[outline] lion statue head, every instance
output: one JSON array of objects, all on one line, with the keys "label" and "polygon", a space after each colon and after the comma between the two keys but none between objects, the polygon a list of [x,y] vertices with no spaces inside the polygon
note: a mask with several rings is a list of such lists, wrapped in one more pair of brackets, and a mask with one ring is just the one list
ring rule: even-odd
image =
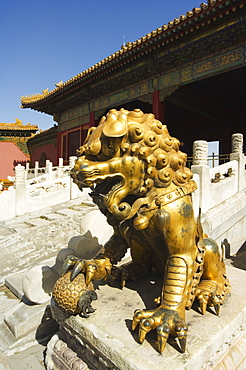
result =
[{"label": "lion statue head", "polygon": [[72,171],[71,175],[79,188],[90,187],[92,191],[90,195],[103,213],[111,217],[111,225],[113,218],[122,221],[133,217],[141,207],[149,206],[159,195],[167,193],[189,182],[192,177],[192,173],[185,165],[187,156],[179,150],[180,143],[177,139],[170,136],[166,126],[156,119],[152,113],[146,115],[139,109],[129,111],[122,108],[118,111],[112,108],[101,120],[98,127],[90,128],[84,144],[78,151],[79,156]]}]

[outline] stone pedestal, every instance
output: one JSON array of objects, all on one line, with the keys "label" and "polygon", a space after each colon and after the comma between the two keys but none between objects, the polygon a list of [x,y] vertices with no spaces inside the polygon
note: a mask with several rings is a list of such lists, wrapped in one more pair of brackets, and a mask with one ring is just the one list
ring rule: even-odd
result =
[{"label": "stone pedestal", "polygon": [[215,315],[212,309],[208,310],[205,316],[201,315],[196,307],[187,312],[188,336],[186,353],[181,353],[175,339],[169,338],[165,351],[161,355],[157,352],[155,331],[150,332],[141,346],[138,342],[137,331],[131,332],[132,317],[135,309],[154,308],[153,299],[160,294],[161,286],[161,278],[155,274],[135,282],[130,282],[123,290],[105,285],[99,285],[98,296],[98,301],[92,302],[96,312],[87,319],[76,316],[70,316],[61,311],[53,302],[51,306],[53,317],[58,321],[60,328],[58,335],[52,339],[48,346],[46,361],[48,370],[79,369],[92,369],[103,370],[107,369],[130,370],[167,369],[171,370],[222,369],[233,370],[245,365],[246,341],[245,335],[246,323],[246,303],[244,298],[246,294],[246,288],[245,284],[246,272],[236,268],[228,267],[228,273],[232,286],[232,293],[221,310],[219,318]]}]

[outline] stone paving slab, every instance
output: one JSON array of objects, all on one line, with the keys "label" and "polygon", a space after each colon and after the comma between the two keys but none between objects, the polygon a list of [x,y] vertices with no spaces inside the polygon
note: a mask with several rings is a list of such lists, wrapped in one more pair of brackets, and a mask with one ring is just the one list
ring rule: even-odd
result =
[{"label": "stone paving slab", "polygon": [[5,314],[4,321],[10,329],[16,339],[20,338],[32,331],[36,331],[36,328],[41,324],[44,314],[45,306],[41,305],[28,305],[20,301],[19,305],[10,310]]},{"label": "stone paving slab", "polygon": [[13,234],[15,231],[14,229],[10,229],[5,227],[1,225],[0,226],[0,239],[2,239]]},{"label": "stone paving slab", "polygon": [[6,285],[8,289],[10,289],[13,294],[21,300],[23,298],[22,281],[26,274],[26,272],[21,272],[10,276],[6,279],[5,280],[5,285]]},{"label": "stone paving slab", "polygon": [[62,219],[64,216],[64,214],[54,213],[45,213],[41,216],[44,218],[49,221],[53,221]]},{"label": "stone paving slab", "polygon": [[95,204],[91,201],[90,202],[88,201],[83,201],[82,203],[78,205],[76,204],[70,206],[69,208],[73,210],[80,211],[81,204],[82,205],[88,207],[90,207],[95,208]]},{"label": "stone paving slab", "polygon": [[[95,207],[95,206],[92,202],[84,201],[84,198],[82,193],[81,197],[62,203],[54,205],[55,206],[45,207],[42,209],[29,213],[27,213],[23,215],[14,217],[1,222],[0,221],[0,225],[2,228],[9,229],[14,228],[14,226],[20,223],[25,223],[23,222],[28,221],[31,219],[40,217],[44,214],[52,214],[59,210],[66,208],[74,207],[78,207],[78,211],[79,210],[85,206],[88,207],[92,206]],[[0,230],[0,236],[1,234],[1,228]]]},{"label": "stone paving slab", "polygon": [[2,356],[9,357],[17,353],[21,353],[38,342],[41,343],[46,343],[58,329],[57,324],[51,315],[49,306],[42,305],[28,306],[21,303],[22,307],[14,307],[10,311],[5,313],[4,321],[0,322],[0,349]]},{"label": "stone paving slab", "polygon": [[16,296],[12,293],[4,286],[1,287],[0,296],[0,324],[3,320],[4,316],[6,312],[16,306],[19,302],[19,301]]},{"label": "stone paving slab", "polygon": [[3,356],[8,357],[9,357],[16,353],[19,353],[25,350],[30,347],[35,343],[36,343],[36,329],[30,333],[26,335],[24,339],[22,338],[19,339],[14,336],[10,329],[5,323],[6,322],[1,322],[0,325],[0,349]]},{"label": "stone paving slab", "polygon": [[[4,283],[4,279],[9,276],[20,271],[26,271],[46,259],[56,256],[60,249],[66,248],[70,239],[75,236],[80,234],[80,223],[82,216],[86,213],[91,211],[94,207],[83,205],[81,201],[76,200],[76,202],[68,202],[66,207],[62,205],[65,211],[50,221],[44,218],[37,218],[37,216],[42,217],[42,215],[53,214],[59,210],[58,206],[48,210],[44,209],[42,213],[29,215],[29,219],[26,215],[10,220],[5,226],[12,229],[16,227],[16,232],[6,237],[1,240],[0,278],[0,285]],[[79,210],[74,211],[68,208],[74,204]],[[32,222],[37,225],[30,227]],[[28,222],[29,226],[25,223]]]},{"label": "stone paving slab", "polygon": [[48,226],[49,222],[50,224],[49,220],[42,218],[33,218],[35,219],[31,219],[27,222],[26,220],[26,224],[31,226],[38,227],[36,226],[40,227],[44,226]]},{"label": "stone paving slab", "polygon": [[78,214],[79,211],[77,210],[75,210],[68,208],[64,209],[61,210],[55,212],[57,213],[57,214],[65,216],[73,217],[73,216]]},{"label": "stone paving slab", "polygon": [[25,350],[21,352],[16,354],[12,354],[11,356],[7,357],[3,355],[0,350],[0,370],[42,370],[45,368],[44,363],[44,353],[46,349],[44,345],[36,343],[36,344]]},{"label": "stone paving slab", "polygon": [[[21,271],[16,274],[11,275],[6,278],[4,282],[6,287],[17,297],[21,300],[25,299],[25,297],[23,297],[23,281],[27,274],[26,270],[25,272]],[[51,267],[55,265],[56,256],[52,258],[45,260],[43,260],[41,264],[40,264],[40,268],[47,266]],[[39,265],[36,265],[37,268]]]},{"label": "stone paving slab", "polygon": [[14,229],[16,233],[27,232],[29,232],[32,227],[34,227],[34,225],[29,223],[23,222],[19,222],[21,223],[18,223],[14,225]]}]

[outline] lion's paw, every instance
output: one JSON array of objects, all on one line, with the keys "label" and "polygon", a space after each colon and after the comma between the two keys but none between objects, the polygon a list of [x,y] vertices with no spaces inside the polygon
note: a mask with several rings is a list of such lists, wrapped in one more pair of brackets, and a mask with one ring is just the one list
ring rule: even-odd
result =
[{"label": "lion's paw", "polygon": [[206,312],[207,307],[214,307],[216,314],[219,315],[221,306],[224,302],[226,297],[230,290],[229,285],[225,284],[226,285],[222,286],[215,281],[213,280],[202,280],[198,286],[196,296],[198,300],[200,309],[202,314],[205,314]]},{"label": "lion's paw", "polygon": [[146,334],[152,330],[156,329],[157,335],[157,340],[158,348],[159,352],[163,352],[165,348],[167,340],[170,334],[174,335],[178,338],[180,346],[182,352],[185,352],[187,335],[187,328],[183,315],[181,315],[177,312],[160,306],[159,308],[151,310],[137,310],[135,311],[132,323],[132,331],[139,325],[139,335],[138,335],[140,343],[144,341]]},{"label": "lion's paw", "polygon": [[119,280],[121,284],[121,289],[125,286],[128,279],[135,281],[149,273],[149,267],[143,264],[141,264],[137,262],[132,261],[119,266],[113,266],[110,276],[108,278],[107,283],[110,285],[114,285],[115,281]]}]

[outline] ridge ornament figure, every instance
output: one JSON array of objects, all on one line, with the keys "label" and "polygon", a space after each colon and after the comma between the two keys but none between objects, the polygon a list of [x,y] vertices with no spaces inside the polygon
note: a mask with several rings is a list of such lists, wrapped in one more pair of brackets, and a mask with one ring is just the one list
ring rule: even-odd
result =
[{"label": "ridge ornament figure", "polygon": [[[156,329],[159,352],[164,350],[169,334],[178,338],[182,353],[186,350],[187,326],[185,320],[185,310],[190,309],[196,297],[203,315],[208,307],[213,306],[217,315],[230,290],[230,285],[226,275],[225,266],[220,255],[217,243],[204,235],[199,221],[195,222],[190,194],[196,189],[196,184],[192,179],[192,172],[185,167],[186,155],[179,150],[179,141],[169,135],[167,128],[151,114],[145,114],[139,109],[128,111],[122,108],[118,111],[113,109],[100,121],[99,126],[90,129],[84,144],[79,150],[79,155],[71,174],[79,188],[90,187],[93,201],[107,218],[108,223],[114,227],[114,234],[94,259],[84,260],[71,256],[66,259],[64,265],[64,272],[71,268],[71,282],[81,272],[85,274],[86,284],[93,280],[106,279],[111,285],[116,279],[120,279],[122,288],[128,279],[135,280],[149,273],[153,267],[164,277],[161,296],[155,300],[160,305],[155,309],[135,310],[132,323],[132,329],[139,327],[139,342],[143,342],[147,333],[152,330]],[[130,247],[132,261],[119,267],[115,266],[125,254]]]}]

